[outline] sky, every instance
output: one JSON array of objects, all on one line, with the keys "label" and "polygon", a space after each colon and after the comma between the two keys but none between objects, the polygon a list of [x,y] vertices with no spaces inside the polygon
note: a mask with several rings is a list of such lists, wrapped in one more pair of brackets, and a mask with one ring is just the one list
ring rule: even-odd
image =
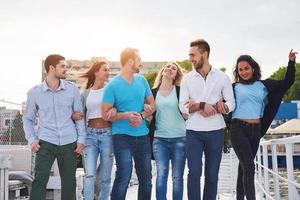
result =
[{"label": "sky", "polygon": [[238,56],[242,54],[248,54],[254,57],[261,66],[263,78],[266,78],[281,66],[286,66],[288,59],[288,53],[291,48],[300,52],[300,19],[299,15],[300,1],[296,0],[285,1],[281,0],[226,0],[222,1],[212,0],[147,0],[18,0],[0,0],[0,98],[18,103],[25,101],[27,90],[41,82],[41,62],[50,54],[56,53],[64,55],[68,59],[89,59],[96,56],[106,57],[110,60],[118,60],[121,50],[126,47],[134,47],[139,49],[143,61],[163,61],[188,59],[189,44],[193,39],[203,38],[207,40],[211,47],[210,62],[215,68],[226,67],[228,76],[232,76],[232,69]]}]

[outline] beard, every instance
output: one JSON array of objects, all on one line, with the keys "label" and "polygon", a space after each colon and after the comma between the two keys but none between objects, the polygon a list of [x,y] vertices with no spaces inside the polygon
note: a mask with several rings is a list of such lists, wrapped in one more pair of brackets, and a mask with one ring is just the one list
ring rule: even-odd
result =
[{"label": "beard", "polygon": [[139,73],[140,72],[139,68],[135,68],[134,66],[131,68],[134,73]]},{"label": "beard", "polygon": [[58,79],[66,79],[67,78],[67,74],[65,73],[61,74],[57,74],[54,76]]},{"label": "beard", "polygon": [[137,64],[135,62],[132,67],[133,68],[131,68],[134,73],[139,73],[140,71],[139,66],[135,65]]},{"label": "beard", "polygon": [[201,70],[204,64],[204,60],[202,56],[199,61],[196,63],[194,67],[196,71],[200,70],[200,68]]}]

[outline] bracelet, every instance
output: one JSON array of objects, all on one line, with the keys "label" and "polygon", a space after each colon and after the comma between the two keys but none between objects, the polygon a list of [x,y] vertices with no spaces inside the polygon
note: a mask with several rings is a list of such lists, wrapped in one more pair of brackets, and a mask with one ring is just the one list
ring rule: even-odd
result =
[{"label": "bracelet", "polygon": [[144,118],[142,113],[140,113],[140,115],[143,121],[144,119],[146,118]]},{"label": "bracelet", "polygon": [[200,102],[199,106],[199,110],[204,110],[205,104],[205,102]]}]

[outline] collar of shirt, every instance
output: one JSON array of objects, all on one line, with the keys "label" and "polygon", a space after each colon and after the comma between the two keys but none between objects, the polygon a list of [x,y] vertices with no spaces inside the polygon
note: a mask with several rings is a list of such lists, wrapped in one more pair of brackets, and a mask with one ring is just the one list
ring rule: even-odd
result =
[{"label": "collar of shirt", "polygon": [[[42,88],[43,92],[45,92],[49,90],[51,91],[51,90],[48,86],[46,82],[46,80],[44,80],[42,84]],[[56,91],[62,90],[65,89],[65,85],[64,81],[60,79],[60,83],[59,86]]]},{"label": "collar of shirt", "polygon": [[[202,75],[193,68],[192,70],[192,74],[195,76],[199,76],[203,78]],[[216,69],[215,70],[212,66],[211,69],[207,75],[211,73],[213,73],[217,70]]]}]

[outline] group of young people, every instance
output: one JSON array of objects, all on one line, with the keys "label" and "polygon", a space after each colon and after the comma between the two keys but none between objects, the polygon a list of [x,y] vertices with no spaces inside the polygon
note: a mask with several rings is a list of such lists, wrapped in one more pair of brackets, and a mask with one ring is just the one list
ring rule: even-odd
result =
[{"label": "group of young people", "polygon": [[[296,52],[290,51],[287,71],[284,80],[261,80],[260,66],[250,55],[241,55],[237,60],[234,70],[234,85],[226,74],[211,66],[209,62],[210,46],[204,39],[198,39],[190,43],[189,58],[194,70],[184,75],[178,63],[168,62],[159,72],[151,90],[146,79],[138,73],[141,66],[141,58],[137,49],[127,48],[122,51],[120,56],[121,70],[119,74],[108,82],[109,74],[109,64],[106,60],[94,63],[82,77],[87,79],[87,84],[81,95],[75,85],[62,79],[66,71],[65,58],[59,55],[49,55],[44,62],[47,75],[45,81],[28,92],[26,111],[23,116],[25,134],[33,152],[36,152],[35,176],[30,197],[31,200],[44,200],[51,167],[56,157],[61,177],[62,195],[63,200],[75,199],[75,187],[76,155],[83,155],[85,173],[84,188],[84,199],[125,200],[133,166],[133,160],[138,180],[138,200],[150,200],[152,187],[151,158],[153,154],[157,169],[156,186],[156,200],[166,200],[168,175],[171,167],[174,200],[183,200],[183,179],[186,160],[188,169],[187,186],[188,200],[201,200],[200,181],[202,174],[202,156],[205,155],[204,171],[205,179],[203,200],[216,200],[218,176],[224,139],[223,132],[225,125],[223,114],[231,114],[232,118],[230,140],[239,160],[236,200],[241,200],[245,197],[249,200],[255,199],[254,173],[255,171],[254,158],[258,149],[260,139],[266,132],[277,111],[284,94],[293,83],[295,78],[295,66]],[[114,159],[116,163],[116,176],[111,190],[111,173]],[[39,119],[39,135],[35,134],[34,126],[37,115]],[[147,129],[146,119],[151,121]]]}]

